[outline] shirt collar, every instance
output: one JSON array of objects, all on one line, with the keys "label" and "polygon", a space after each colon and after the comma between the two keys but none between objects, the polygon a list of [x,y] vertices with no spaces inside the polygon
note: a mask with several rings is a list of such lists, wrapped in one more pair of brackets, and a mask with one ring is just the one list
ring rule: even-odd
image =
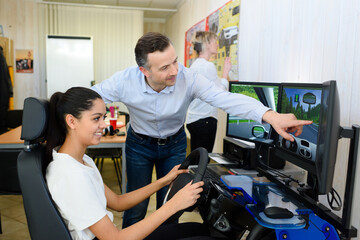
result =
[{"label": "shirt collar", "polygon": [[[152,94],[156,94],[157,92],[150,87],[146,82],[145,76],[144,75],[142,76],[141,87],[143,92],[146,93]],[[174,86],[170,86],[169,88],[169,86],[165,87],[162,91],[159,92],[162,93],[168,94],[173,92],[175,88],[175,86],[177,82],[177,80]],[[177,79],[178,81],[178,76]]]}]

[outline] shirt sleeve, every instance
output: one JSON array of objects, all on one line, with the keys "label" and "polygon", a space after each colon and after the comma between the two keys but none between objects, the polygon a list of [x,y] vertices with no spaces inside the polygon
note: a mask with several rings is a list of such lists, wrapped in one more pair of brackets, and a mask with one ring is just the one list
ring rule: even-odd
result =
[{"label": "shirt sleeve", "polygon": [[229,88],[229,81],[227,79],[223,78],[221,78],[220,81],[223,89],[227,91]]},{"label": "shirt sleeve", "polygon": [[266,107],[259,101],[255,99],[241,94],[233,93],[224,90],[215,84],[215,83],[208,80],[203,76],[199,74],[195,74],[196,79],[193,83],[192,87],[192,91],[195,96],[215,107],[221,108],[223,110],[232,115],[241,117],[247,119],[256,120],[254,121],[262,122],[262,117],[266,111],[270,110],[270,108]]},{"label": "shirt sleeve", "polygon": [[122,70],[121,72],[117,72],[114,74],[109,78],[91,87],[91,89],[99,93],[106,104],[114,102],[120,102],[122,98],[120,98],[122,93],[120,91],[122,88],[122,81],[124,73]]},{"label": "shirt sleeve", "polygon": [[101,219],[106,215],[106,208],[101,203],[100,196],[97,195],[92,183],[92,179],[81,171],[77,172],[72,171],[71,173],[67,174],[57,181],[56,185],[54,185],[51,194],[58,207],[66,219],[73,225],[76,230],[80,231],[89,227]]}]

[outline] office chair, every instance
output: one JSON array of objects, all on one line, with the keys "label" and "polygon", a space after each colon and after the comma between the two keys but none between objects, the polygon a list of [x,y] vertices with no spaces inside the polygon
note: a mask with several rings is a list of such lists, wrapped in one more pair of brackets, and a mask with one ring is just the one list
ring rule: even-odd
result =
[{"label": "office chair", "polygon": [[6,133],[6,132],[19,126],[22,124],[22,115],[23,111],[22,109],[20,110],[8,110],[6,114],[5,120],[5,124],[4,128],[0,130],[0,134]]},{"label": "office chair", "polygon": [[123,111],[119,111],[118,114],[121,115],[125,115],[125,124],[127,130],[127,125],[129,122],[130,118],[129,113]]},{"label": "office chair", "polygon": [[7,114],[6,123],[8,128],[12,129],[17,127],[21,125],[22,124],[22,120],[23,110],[21,109],[17,109],[19,110],[9,110]]},{"label": "office chair", "polygon": [[30,97],[25,99],[24,103],[23,120],[21,138],[25,145],[18,158],[18,165],[17,163],[18,174],[28,226],[31,238],[39,240],[57,239],[68,240],[72,239],[68,230],[50,195],[44,176],[45,170],[44,162],[45,156],[45,144],[43,144],[47,127],[48,103],[46,100],[42,100]]}]

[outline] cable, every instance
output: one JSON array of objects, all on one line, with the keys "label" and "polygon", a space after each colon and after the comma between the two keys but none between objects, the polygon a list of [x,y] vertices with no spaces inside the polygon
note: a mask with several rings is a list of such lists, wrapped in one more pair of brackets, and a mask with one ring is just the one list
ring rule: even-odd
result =
[{"label": "cable", "polygon": [[[331,209],[336,211],[340,211],[342,207],[342,201],[340,196],[334,188],[332,188],[330,192],[327,193],[327,200]],[[334,203],[335,201],[335,205]]]}]

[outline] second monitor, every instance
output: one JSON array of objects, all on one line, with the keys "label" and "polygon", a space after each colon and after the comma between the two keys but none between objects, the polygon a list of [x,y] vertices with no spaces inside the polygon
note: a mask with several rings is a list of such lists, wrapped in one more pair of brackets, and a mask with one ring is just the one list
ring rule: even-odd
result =
[{"label": "second monitor", "polygon": [[[252,142],[259,142],[264,143],[273,144],[273,135],[270,124],[265,123],[261,123],[251,120],[245,119],[235,116],[227,114],[226,136],[230,137],[244,140]],[[247,96],[252,97],[258,100],[268,107],[277,112],[278,107],[278,103],[279,83],[271,83],[249,82],[230,82],[229,91],[233,93],[239,93]]]}]

